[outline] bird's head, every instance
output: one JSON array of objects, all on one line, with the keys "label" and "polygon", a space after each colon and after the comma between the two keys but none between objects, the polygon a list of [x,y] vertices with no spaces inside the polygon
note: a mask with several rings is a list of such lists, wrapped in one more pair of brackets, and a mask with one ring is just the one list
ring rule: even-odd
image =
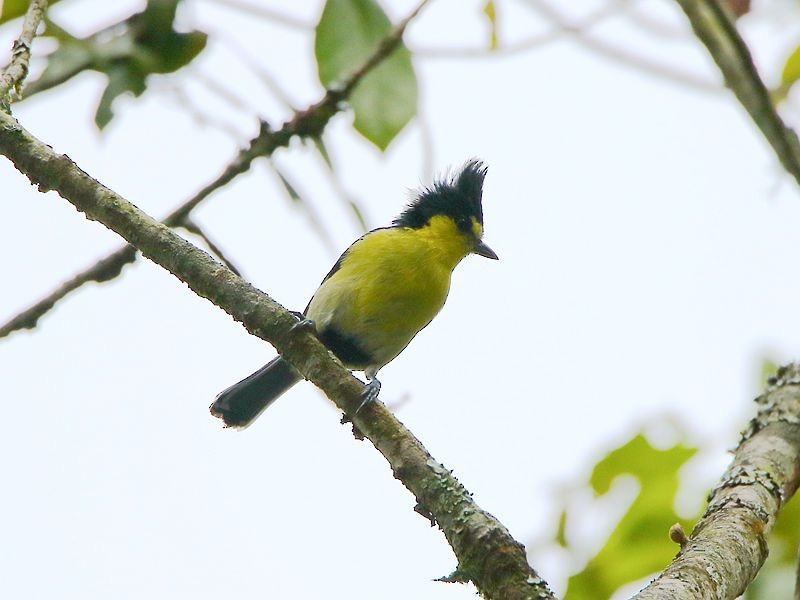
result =
[{"label": "bird's head", "polygon": [[492,259],[498,259],[496,253],[482,241],[483,233],[482,188],[487,169],[479,159],[471,159],[455,175],[437,180],[433,185],[422,190],[398,217],[393,222],[393,226],[420,229],[430,228],[434,234],[443,239],[452,238],[453,247],[458,248],[462,255],[473,253]]}]

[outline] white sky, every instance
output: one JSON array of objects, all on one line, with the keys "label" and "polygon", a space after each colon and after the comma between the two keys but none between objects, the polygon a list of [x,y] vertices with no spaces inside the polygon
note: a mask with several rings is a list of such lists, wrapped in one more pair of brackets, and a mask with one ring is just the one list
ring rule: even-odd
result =
[{"label": "white sky", "polygon": [[[671,414],[712,450],[695,470],[699,486],[711,483],[728,460],[724,452],[749,416],[762,358],[791,361],[800,345],[796,260],[800,234],[800,196],[741,107],[727,92],[701,92],[608,60],[568,36],[528,52],[486,59],[416,58],[422,114],[432,141],[432,166],[437,172],[477,155],[490,165],[484,196],[486,239],[502,260],[468,259],[456,270],[447,307],[402,356],[382,371],[382,401],[397,406],[397,415],[518,539],[531,545],[554,528],[555,490],[585,474],[594,460],[654,417]],[[37,329],[0,341],[0,388],[5,422],[0,440],[6,486],[0,497],[0,596],[19,599],[259,598],[474,598],[474,589],[431,582],[457,566],[443,536],[412,511],[414,501],[370,444],[354,441],[330,403],[309,384],[298,385],[245,432],[224,431],[206,410],[216,393],[270,359],[273,350],[161,269],[141,259],[111,284],[85,286],[44,318]],[[14,108],[24,126],[153,216],[163,216],[214,177],[255,131],[257,114],[277,125],[289,114],[216,32],[225,34],[264,66],[299,107],[317,100],[321,92],[312,59],[313,37],[205,0],[187,1],[180,24],[212,33],[210,46],[184,77],[155,80],[141,99],[116,102],[117,118],[99,135],[91,119],[105,79],[93,73]],[[254,283],[289,308],[301,309],[334,259],[360,232],[314,153],[295,143],[274,157],[326,222],[336,250],[326,249],[262,163],[203,204],[194,217]],[[3,275],[0,321],[13,315],[120,244],[115,235],[90,222],[55,194],[40,195],[5,161],[0,161]],[[359,200],[371,227],[386,224],[404,205],[407,190],[429,180],[421,127],[414,122],[383,156],[349,130],[350,115],[333,120],[327,137],[344,188]],[[688,35],[675,3],[635,3],[636,13],[665,22],[677,38],[649,33],[622,13],[593,29],[605,40],[713,84],[720,78],[705,53]],[[434,0],[408,32],[414,48],[479,47],[488,37],[478,1]],[[774,82],[795,38],[763,12],[741,22],[768,80]],[[56,5],[52,15],[81,34],[125,16],[142,3],[75,0]],[[501,43],[547,30],[547,24],[523,2],[500,2]],[[570,566],[555,552],[538,552],[532,562],[559,592]],[[262,3],[313,23],[321,3]],[[196,110],[227,130],[198,122],[173,90],[183,84]],[[235,108],[210,92],[202,77],[232,91],[244,104]],[[385,2],[394,19],[408,13],[413,1]],[[789,1],[771,4],[785,22],[797,23]],[[602,3],[572,2],[575,15],[591,14]],[[17,26],[1,29],[0,48],[9,48]],[[598,525],[587,523],[587,545],[599,543]]]}]

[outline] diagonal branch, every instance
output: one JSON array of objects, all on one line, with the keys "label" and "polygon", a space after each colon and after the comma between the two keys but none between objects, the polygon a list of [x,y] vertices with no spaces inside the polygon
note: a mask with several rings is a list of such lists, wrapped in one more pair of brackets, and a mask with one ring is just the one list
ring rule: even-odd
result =
[{"label": "diagonal branch", "polygon": [[[319,137],[332,117],[345,108],[345,103],[355,88],[365,76],[395,51],[400,46],[405,29],[429,1],[422,0],[410,14],[396,25],[379,44],[373,53],[350,75],[338,85],[331,86],[317,103],[297,113],[277,130],[272,129],[263,121],[258,135],[249,142],[212,182],[208,183],[191,198],[168,215],[162,222],[169,227],[182,227],[186,218],[197,206],[214,192],[229,183],[238,176],[248,171],[256,158],[270,156],[279,148],[286,147],[294,137],[313,138]],[[0,326],[0,339],[19,329],[35,327],[39,319],[64,297],[85,283],[93,281],[107,281],[119,275],[125,265],[136,260],[136,250],[129,247],[119,249],[78,274],[41,300]]]},{"label": "diagonal branch", "polygon": [[722,73],[726,84],[734,93],[771,145],[784,168],[800,183],[800,143],[795,132],[786,126],[776,110],[769,93],[758,73],[748,48],[720,0],[677,0],[688,18],[697,37],[703,42]]},{"label": "diagonal branch", "polygon": [[292,332],[296,319],[276,302],[237,276],[210,256],[93,179],[71,161],[28,133],[10,116],[0,112],[0,153],[8,157],[42,191],[55,190],[91,220],[96,220],[134,244],[148,258],[171,272],[199,295],[210,300],[240,322],[253,334],[272,343],[301,374],[323,390],[387,459],[395,475],[416,497],[422,511],[432,516],[445,535],[458,559],[457,579],[472,581],[484,597],[496,600],[554,599],[546,584],[528,564],[524,547],[514,540],[502,524],[475,504],[469,492],[453,477],[451,472],[435,461],[417,439],[379,402],[372,403],[356,414],[364,387],[327,350],[312,334]]},{"label": "diagonal branch", "polygon": [[768,554],[766,538],[780,509],[793,496],[800,482],[800,367],[797,363],[780,368],[765,393],[755,400],[761,408],[744,433],[730,466],[710,495],[705,513],[673,562],[656,580],[635,596],[635,600],[660,600],[735,599],[743,593],[756,576]]},{"label": "diagonal branch", "polygon": [[28,73],[32,42],[47,9],[48,0],[31,0],[23,20],[22,32],[17,40],[13,43],[11,61],[0,74],[0,110],[8,110],[14,96],[18,96],[22,85]]}]

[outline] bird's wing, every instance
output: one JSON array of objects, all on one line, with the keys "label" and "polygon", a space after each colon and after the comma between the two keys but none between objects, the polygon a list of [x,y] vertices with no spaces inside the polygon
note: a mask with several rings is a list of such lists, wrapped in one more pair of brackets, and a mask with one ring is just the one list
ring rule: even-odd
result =
[{"label": "bird's wing", "polygon": [[[390,229],[392,227],[383,227],[381,228],[373,229],[359,238],[348,247],[341,255],[331,269],[319,284],[318,288],[337,272],[340,269],[344,259],[351,248],[366,237],[375,232],[386,229]],[[310,305],[311,299],[307,305],[302,313],[306,314]]]}]

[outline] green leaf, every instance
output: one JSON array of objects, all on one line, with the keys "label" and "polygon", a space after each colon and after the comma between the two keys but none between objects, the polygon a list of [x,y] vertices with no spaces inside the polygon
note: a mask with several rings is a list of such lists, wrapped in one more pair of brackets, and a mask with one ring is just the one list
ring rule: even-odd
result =
[{"label": "green leaf", "polygon": [[[327,0],[316,29],[315,52],[320,80],[326,88],[343,80],[361,66],[391,29],[390,20],[374,0]],[[396,136],[415,115],[417,108],[417,82],[409,51],[401,44],[394,52],[362,79],[349,100],[355,115],[354,128],[383,152]]]},{"label": "green leaf", "polygon": [[562,547],[567,547],[568,545],[566,537],[567,511],[565,510],[561,512],[559,517],[557,530],[555,536],[555,540],[558,545]]},{"label": "green leaf", "polygon": [[59,46],[48,58],[47,65],[41,76],[25,88],[26,97],[64,83],[85,70],[95,70],[108,76],[108,84],[100,99],[94,121],[101,130],[113,119],[112,103],[117,97],[127,92],[139,97],[146,89],[147,79],[150,75],[172,73],[193,60],[204,49],[207,39],[206,33],[195,31],[184,33],[173,29],[177,0],[150,0],[143,11],[85,38],[76,38],[53,23],[49,23],[47,32],[59,41]]},{"label": "green leaf", "polygon": [[781,87],[787,90],[800,78],[800,46],[798,46],[790,55],[787,59],[784,66],[781,77]]},{"label": "green leaf", "polygon": [[490,24],[490,50],[493,51],[498,49],[498,33],[496,13],[496,9],[494,0],[488,0],[483,7],[483,12]]},{"label": "green leaf", "polygon": [[128,68],[124,65],[109,68],[106,72],[109,80],[108,84],[101,97],[95,116],[95,122],[99,129],[103,129],[111,120],[113,116],[112,104],[114,99],[126,92],[131,92],[135,96],[141,95],[145,89],[145,84],[144,77],[140,74]]},{"label": "green leaf", "polygon": [[[28,8],[29,4],[29,0],[2,0],[0,3],[0,24],[24,15]],[[59,0],[51,0],[48,4],[51,6]]]},{"label": "green leaf", "polygon": [[[601,549],[588,563],[585,569],[570,578],[565,600],[591,598],[600,600],[608,598],[623,585],[640,579],[662,568],[676,553],[676,545],[667,537],[670,526],[681,519],[674,511],[675,497],[678,489],[680,468],[696,453],[697,449],[679,444],[667,450],[660,450],[653,447],[640,433],[624,445],[612,451],[594,467],[589,484],[597,495],[607,494],[614,481],[621,476],[634,476],[639,484],[638,494]],[[561,526],[556,540],[563,543],[563,526]]]},{"label": "green leaf", "polygon": [[198,31],[194,31],[186,33],[178,33],[173,31],[171,36],[160,49],[158,56],[160,58],[159,67],[153,72],[162,73],[170,73],[176,71],[189,63],[204,49],[207,42],[207,34]]},{"label": "green leaf", "polygon": [[24,97],[28,97],[61,84],[90,67],[94,59],[91,45],[84,40],[72,38],[60,42],[58,49],[49,55],[47,59],[47,64],[41,75],[26,86],[24,92]]},{"label": "green leaf", "polygon": [[776,375],[779,365],[775,362],[767,358],[762,360],[759,384],[759,389],[763,389],[767,387],[770,378]]},{"label": "green leaf", "polygon": [[197,31],[182,34],[173,29],[178,0],[150,0],[145,11],[131,17],[130,28],[138,48],[145,51],[149,62],[142,68],[148,73],[172,73],[192,61],[205,47],[207,40],[207,34]]}]

